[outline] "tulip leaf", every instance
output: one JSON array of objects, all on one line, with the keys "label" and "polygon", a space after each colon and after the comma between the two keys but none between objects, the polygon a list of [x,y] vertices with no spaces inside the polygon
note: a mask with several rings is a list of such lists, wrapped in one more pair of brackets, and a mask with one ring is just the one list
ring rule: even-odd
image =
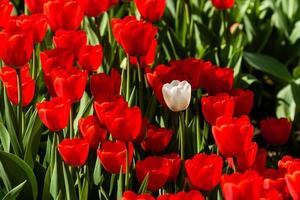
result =
[{"label": "tulip leaf", "polygon": [[7,152],[0,151],[0,162],[2,163],[3,167],[9,178],[12,186],[16,186],[23,182],[25,180],[29,181],[24,185],[24,189],[21,193],[21,196],[25,199],[37,199],[38,190],[37,181],[34,174],[32,169],[27,165],[27,163],[15,155]]},{"label": "tulip leaf", "polygon": [[139,191],[138,189],[138,194],[142,194],[146,192],[147,190],[149,179],[149,174],[148,172],[146,176],[145,176],[143,181],[141,185],[140,186]]},{"label": "tulip leaf", "polygon": [[123,174],[122,172],[123,170],[121,165],[120,170],[119,177],[117,185],[118,185],[117,192],[117,200],[121,200],[122,199],[123,191]]},{"label": "tulip leaf", "polygon": [[74,182],[71,176],[70,172],[68,168],[66,168],[65,164],[62,163],[63,174],[64,178],[65,185],[66,199],[69,200],[75,200],[77,199],[74,185]]},{"label": "tulip leaf", "polygon": [[86,176],[83,183],[82,192],[81,190],[81,195],[80,199],[84,199],[82,200],[87,199],[88,199],[89,189],[89,182],[87,177]]},{"label": "tulip leaf", "polygon": [[292,77],[286,66],[285,66],[277,60],[269,56],[260,54],[244,52],[244,57],[247,63],[254,68],[258,70],[262,71],[271,75],[282,80],[289,82],[292,80]]},{"label": "tulip leaf", "polygon": [[288,85],[282,89],[281,89],[277,95],[277,101],[276,116],[279,118],[283,117],[286,118],[290,119],[293,121],[295,117],[296,105],[295,101],[294,100],[290,83],[289,85]]},{"label": "tulip leaf", "polygon": [[1,143],[3,147],[3,149],[5,152],[9,152],[10,150],[10,138],[9,134],[7,130],[3,124],[4,123],[0,122],[0,137]]},{"label": "tulip leaf", "polygon": [[20,184],[11,190],[4,196],[2,200],[13,200],[17,198],[23,189],[24,185],[26,184],[27,180],[24,181]]}]

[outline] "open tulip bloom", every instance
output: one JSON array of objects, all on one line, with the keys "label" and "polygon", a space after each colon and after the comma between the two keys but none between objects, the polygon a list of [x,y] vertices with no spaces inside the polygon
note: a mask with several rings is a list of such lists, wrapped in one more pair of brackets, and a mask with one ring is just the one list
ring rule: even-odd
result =
[{"label": "open tulip bloom", "polygon": [[300,46],[300,2],[296,0],[255,0],[192,0],[14,0],[0,0],[0,199],[56,200],[60,199],[73,200],[238,200],[300,200]]}]

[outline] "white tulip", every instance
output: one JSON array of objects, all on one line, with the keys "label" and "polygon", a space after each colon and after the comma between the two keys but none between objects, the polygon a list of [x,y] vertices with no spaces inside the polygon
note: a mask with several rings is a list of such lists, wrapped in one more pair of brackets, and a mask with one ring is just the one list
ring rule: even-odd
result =
[{"label": "white tulip", "polygon": [[183,81],[181,82],[177,80],[173,80],[171,83],[167,83],[163,85],[162,90],[162,92],[165,102],[171,111],[177,112],[182,111],[187,109],[190,103],[191,97],[191,86],[187,81]]}]

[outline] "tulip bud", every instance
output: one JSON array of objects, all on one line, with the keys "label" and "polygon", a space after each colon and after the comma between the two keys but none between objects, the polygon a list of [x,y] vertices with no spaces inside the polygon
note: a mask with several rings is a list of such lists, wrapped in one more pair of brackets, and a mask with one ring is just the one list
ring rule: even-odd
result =
[{"label": "tulip bud", "polygon": [[191,86],[187,81],[183,81],[181,82],[177,80],[173,80],[170,84],[168,83],[163,85],[162,91],[165,102],[169,108],[171,110],[175,112],[186,110],[189,105],[191,98]]}]

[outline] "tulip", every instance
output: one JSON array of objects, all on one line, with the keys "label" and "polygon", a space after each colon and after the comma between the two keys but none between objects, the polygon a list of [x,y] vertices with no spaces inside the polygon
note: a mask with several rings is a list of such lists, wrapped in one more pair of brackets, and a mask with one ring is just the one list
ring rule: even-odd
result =
[{"label": "tulip", "polygon": [[234,118],[223,116],[218,118],[215,125],[212,128],[212,132],[217,146],[221,154],[227,157],[231,157],[240,155],[244,153],[249,149],[253,135],[254,129],[250,122],[249,118],[245,115],[238,118]]},{"label": "tulip", "polygon": [[59,69],[53,70],[50,75],[53,87],[57,96],[65,98],[70,100],[71,102],[72,103],[80,101],[81,98],[85,90],[86,85],[87,83],[88,75],[87,71],[82,71],[76,68],[73,68],[69,70]]},{"label": "tulip", "polygon": [[191,97],[191,86],[187,81],[183,81],[181,82],[177,80],[175,80],[170,83],[171,84],[168,83],[163,85],[162,90],[163,96],[166,103],[170,110],[177,112],[182,111],[187,109],[190,103]]},{"label": "tulip", "polygon": [[102,127],[100,125],[96,116],[91,115],[86,118],[82,118],[78,121],[78,125],[81,135],[85,140],[89,142],[90,148],[96,150],[98,147],[99,143],[105,142],[107,134],[107,130]]},{"label": "tulip", "polygon": [[232,8],[234,6],[235,0],[211,0],[214,7],[216,7],[216,8],[221,10],[228,9]]},{"label": "tulip", "polygon": [[155,40],[153,40],[151,45],[146,55],[140,57],[139,60],[140,63],[138,63],[138,58],[136,57],[131,56],[130,59],[130,64],[134,65],[138,65],[139,64],[141,68],[145,68],[152,65],[154,63],[156,55],[157,42],[156,38]]},{"label": "tulip", "polygon": [[223,159],[219,156],[214,154],[209,155],[203,154],[196,154],[193,158],[185,161],[185,168],[189,179],[192,185],[198,189],[207,191],[211,191],[219,182],[222,174],[223,163]]},{"label": "tulip", "polygon": [[64,139],[58,146],[58,150],[62,158],[67,165],[74,166],[80,166],[84,165],[88,157],[89,151],[89,143],[84,140],[78,138],[75,138],[71,139]]},{"label": "tulip", "polygon": [[203,200],[205,199],[201,193],[202,192],[200,192],[196,190],[192,190],[188,192],[179,192],[175,194],[165,194],[158,197],[157,200]]},{"label": "tulip", "polygon": [[263,177],[259,176],[257,172],[253,171],[246,171],[244,174],[236,173],[229,175],[223,175],[221,178],[221,187],[223,195],[225,199],[226,200],[241,200],[239,199],[248,200],[259,200],[262,189],[262,183]]},{"label": "tulip", "polygon": [[85,32],[83,31],[67,31],[61,30],[56,32],[54,37],[53,38],[53,42],[56,48],[60,48],[68,50],[73,53],[75,59],[78,59],[79,57],[80,51],[87,43],[87,37]]},{"label": "tulip", "polygon": [[163,15],[165,10],[166,4],[166,0],[135,0],[136,7],[143,18],[144,19],[154,22],[154,21],[158,21]]},{"label": "tulip", "polygon": [[92,46],[88,45],[89,46],[83,46],[80,51],[79,53],[79,57],[78,64],[84,69],[93,72],[93,71],[97,71],[98,69],[102,64],[103,55],[103,51],[101,45]]},{"label": "tulip", "polygon": [[40,118],[43,123],[49,130],[54,131],[59,131],[65,128],[68,124],[70,114],[71,106],[70,102],[67,100],[59,97],[55,97],[50,100],[51,101],[46,101],[39,103],[36,104],[37,111]]},{"label": "tulip", "polygon": [[6,24],[13,10],[13,6],[12,3],[8,0],[3,0],[1,1],[0,2],[0,29],[4,27]]},{"label": "tulip", "polygon": [[108,75],[104,73],[97,74],[91,76],[90,87],[91,92],[95,100],[100,103],[107,101],[110,101],[114,96],[118,96],[120,94],[121,78],[120,74],[117,70],[113,68],[110,73],[110,75]]},{"label": "tulip", "polygon": [[285,176],[285,180],[289,191],[291,196],[294,200],[299,200],[300,198],[300,165],[300,161],[295,161],[291,163],[288,168],[287,173]]},{"label": "tulip", "polygon": [[131,56],[143,56],[147,54],[150,47],[152,43],[155,38],[157,32],[157,28],[155,27],[150,23],[146,22],[142,20],[138,21],[135,17],[131,16],[128,16],[123,19],[112,19],[112,22],[111,20],[113,34],[117,42],[122,46],[126,53],[130,55]]},{"label": "tulip", "polygon": [[285,144],[288,140],[291,130],[292,124],[285,118],[275,119],[277,118],[268,118],[266,119],[261,121],[260,124],[262,135],[266,142],[272,145],[281,145]]},{"label": "tulip", "polygon": [[144,151],[153,151],[151,152],[159,153],[165,149],[171,140],[173,135],[173,131],[164,128],[160,128],[153,125],[149,124],[146,129],[146,136],[144,140],[141,144],[142,147]]},{"label": "tulip", "polygon": [[[3,67],[0,71],[0,77],[6,89],[7,95],[9,99],[14,105],[18,105],[19,99],[18,95],[18,91],[17,74],[15,69],[10,67]],[[21,67],[21,72],[22,92],[22,106],[26,106],[29,105],[33,98],[35,93],[35,81],[31,78],[29,70],[29,65],[28,65]]]},{"label": "tulip", "polygon": [[125,191],[123,194],[123,195],[121,200],[154,200],[156,199],[149,194],[142,194],[138,195],[131,191]]},{"label": "tulip", "polygon": [[28,9],[31,13],[43,13],[43,9],[44,3],[47,1],[45,0],[25,0],[25,3]]},{"label": "tulip", "polygon": [[[109,173],[113,173],[117,174],[120,173],[120,169],[122,165],[122,173],[124,174],[126,171],[126,144],[122,142],[118,141],[114,142],[110,141],[107,141],[102,144],[100,149],[96,152],[105,170],[109,172]],[[128,143],[128,149],[129,155],[128,162],[129,166],[131,165],[133,156],[133,147],[132,143]]]},{"label": "tulip", "polygon": [[94,103],[94,107],[97,115],[101,123],[102,123],[107,127],[113,138],[119,140],[123,142],[129,142],[135,140],[138,136],[140,132],[142,124],[142,117],[141,110],[136,106],[129,108],[127,103],[121,96],[112,101],[108,102],[100,103],[96,101]]},{"label": "tulip", "polygon": [[264,170],[262,174],[263,174],[264,178],[263,185],[263,189],[266,191],[275,190],[279,192],[280,196],[284,197],[284,199],[289,199],[290,197],[290,196],[285,179],[285,170],[280,169],[276,169],[268,168]]},{"label": "tulip", "polygon": [[291,156],[285,155],[287,156],[283,156],[281,159],[281,160],[278,161],[278,168],[283,170],[286,171],[287,171],[289,166],[293,163],[296,162],[300,162],[300,159],[296,158],[294,158]]},{"label": "tulip", "polygon": [[15,68],[20,68],[28,63],[31,58],[33,50],[33,39],[31,34],[22,32],[23,33],[11,34],[4,32],[0,32],[0,42],[1,46],[0,51],[0,57],[4,62],[5,64]]},{"label": "tulip", "polygon": [[236,157],[237,163],[237,169],[240,171],[244,171],[251,168],[255,161],[257,155],[258,147],[257,143],[253,142],[252,142],[248,149],[244,154],[241,154]]},{"label": "tulip", "polygon": [[259,148],[257,152],[255,160],[251,168],[256,171],[260,173],[261,174],[262,174],[266,167],[267,159],[267,151],[265,149],[261,148]]},{"label": "tulip", "polygon": [[202,111],[206,121],[210,124],[213,125],[215,125],[217,118],[221,116],[226,116],[231,117],[233,116],[234,106],[234,102],[228,94],[221,93],[215,96],[202,97],[201,101],[202,107]]},{"label": "tulip", "polygon": [[[79,27],[84,16],[84,12],[83,10],[77,1],[71,0],[54,0],[52,1],[48,1],[44,3],[43,7],[43,11],[48,20],[48,22],[50,26],[52,31],[55,32],[58,30],[62,29],[67,30],[75,30]],[[73,42],[68,44],[70,45],[76,41],[72,41]]]},{"label": "tulip", "polygon": [[284,199],[281,193],[275,189],[271,189],[269,190],[263,190],[262,194],[260,198],[260,200],[284,200]]},{"label": "tulip", "polygon": [[249,114],[251,110],[253,105],[254,95],[252,91],[250,90],[235,89],[230,92],[230,94],[234,102],[234,116],[238,116],[247,115]]},{"label": "tulip", "polygon": [[118,0],[104,0],[100,1],[90,0],[82,0],[84,1],[79,1],[84,9],[85,16],[86,15],[90,17],[96,17],[103,13],[107,11],[112,7],[117,4],[118,4]]},{"label": "tulip", "polygon": [[180,171],[181,163],[181,159],[179,154],[175,153],[173,153],[165,155],[162,157],[168,159],[170,163],[170,167],[171,167],[169,176],[168,181],[176,181],[178,175]]},{"label": "tulip", "polygon": [[148,184],[147,188],[151,191],[156,191],[164,185],[167,181],[169,177],[170,171],[171,169],[169,160],[165,158],[154,156],[150,156],[143,160],[138,160],[136,163],[136,175],[137,177],[139,182],[142,183],[147,174],[149,174],[148,183]]}]

